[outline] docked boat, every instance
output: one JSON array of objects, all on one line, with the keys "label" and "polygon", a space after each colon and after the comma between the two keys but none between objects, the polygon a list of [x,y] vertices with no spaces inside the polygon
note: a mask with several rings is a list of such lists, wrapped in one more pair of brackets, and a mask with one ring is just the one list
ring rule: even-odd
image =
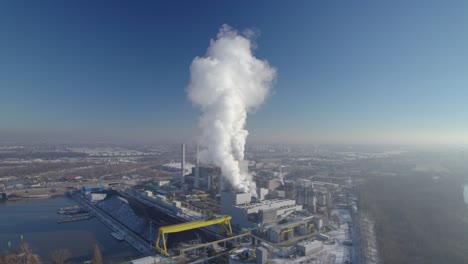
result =
[{"label": "docked boat", "polygon": [[119,241],[123,241],[125,239],[124,235],[119,232],[112,232],[111,234],[113,237]]},{"label": "docked boat", "polygon": [[70,215],[82,213],[87,212],[84,209],[79,206],[71,206],[69,207],[65,207],[61,208],[56,212],[59,214],[63,214]]}]

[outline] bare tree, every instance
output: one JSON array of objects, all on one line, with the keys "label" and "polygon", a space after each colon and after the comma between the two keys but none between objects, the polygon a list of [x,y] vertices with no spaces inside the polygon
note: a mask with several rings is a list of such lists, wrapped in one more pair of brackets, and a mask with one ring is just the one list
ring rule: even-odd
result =
[{"label": "bare tree", "polygon": [[59,249],[51,252],[51,258],[54,264],[63,264],[67,259],[71,257],[71,254],[69,250],[67,249]]},{"label": "bare tree", "polygon": [[19,262],[19,258],[17,254],[13,253],[6,252],[1,255],[0,256],[0,263],[11,264],[15,264]]},{"label": "bare tree", "polygon": [[39,258],[40,257],[35,254],[32,251],[27,243],[25,243],[21,245],[20,252],[22,256],[21,255],[21,260],[17,263],[32,264],[39,264],[41,263]]},{"label": "bare tree", "polygon": [[94,244],[94,248],[92,262],[94,264],[103,264],[102,258],[102,254],[101,253],[98,245],[96,244]]}]

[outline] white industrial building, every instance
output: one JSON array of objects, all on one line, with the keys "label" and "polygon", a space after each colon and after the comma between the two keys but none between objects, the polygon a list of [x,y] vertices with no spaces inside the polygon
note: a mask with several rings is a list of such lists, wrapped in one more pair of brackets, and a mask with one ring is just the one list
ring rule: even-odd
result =
[{"label": "white industrial building", "polygon": [[149,256],[141,258],[132,260],[127,263],[131,264],[153,264],[166,262],[164,258],[160,256]]},{"label": "white industrial building", "polygon": [[266,248],[262,247],[258,247],[254,250],[250,248],[240,248],[233,251],[231,253],[229,257],[229,264],[264,264],[268,263],[268,251]]},{"label": "white industrial building", "polygon": [[297,244],[297,248],[300,255],[303,256],[308,256],[308,255],[316,253],[322,250],[323,248],[323,243],[319,241],[305,241]]},{"label": "white industrial building", "polygon": [[235,227],[242,228],[247,228],[257,226],[259,223],[259,212],[261,211],[260,215],[265,215],[265,211],[269,212],[270,216],[272,211],[276,211],[276,217],[281,217],[293,212],[302,210],[302,205],[297,205],[294,200],[284,199],[276,199],[252,202],[250,193],[221,192],[221,213],[232,216],[231,222]]},{"label": "white industrial building", "polygon": [[272,242],[276,243],[292,239],[296,236],[302,236],[316,232],[320,230],[322,226],[322,219],[318,218],[314,216],[297,216],[289,217],[286,223],[278,225],[268,225],[268,239]]},{"label": "white industrial building", "polygon": [[[172,162],[174,163],[169,163],[161,165],[161,169],[168,172],[171,172],[180,174],[182,170],[181,167],[182,167],[182,163]],[[195,165],[189,163],[185,163],[184,168],[184,175],[187,175],[191,173],[193,167],[194,169]]]}]

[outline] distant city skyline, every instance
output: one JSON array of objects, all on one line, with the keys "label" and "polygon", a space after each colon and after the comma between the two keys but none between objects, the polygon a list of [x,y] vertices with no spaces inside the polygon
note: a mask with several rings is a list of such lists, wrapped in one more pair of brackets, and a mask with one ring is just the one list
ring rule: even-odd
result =
[{"label": "distant city skyline", "polygon": [[465,31],[468,24],[468,1],[392,1],[384,2],[366,1],[358,2],[296,1],[292,4],[284,1],[151,1],[47,1],[0,1],[0,139],[39,139],[79,141],[194,141],[200,133],[198,126],[199,110],[190,103],[186,93],[190,75],[189,67],[194,58],[204,56],[211,39],[215,38],[220,27],[226,23],[238,30],[252,30],[257,33],[255,56],[266,60],[278,70],[277,79],[272,92],[261,107],[247,118],[248,141],[262,141],[304,143],[431,144],[468,144],[468,36]]}]

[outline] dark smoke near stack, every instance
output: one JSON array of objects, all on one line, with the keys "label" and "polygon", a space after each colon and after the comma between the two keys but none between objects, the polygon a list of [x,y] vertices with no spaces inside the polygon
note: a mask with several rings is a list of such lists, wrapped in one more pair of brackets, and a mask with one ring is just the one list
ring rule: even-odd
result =
[{"label": "dark smoke near stack", "polygon": [[191,101],[201,109],[202,114],[199,121],[202,132],[200,143],[205,149],[199,153],[202,161],[208,163],[213,163],[221,168],[223,175],[237,191],[250,192],[256,197],[255,185],[244,161],[244,150],[248,132],[245,128],[247,113],[254,111],[263,103],[271,88],[276,75],[276,70],[269,65],[267,61],[257,59],[252,53],[253,44],[250,33],[243,36],[227,25],[223,25],[220,30],[215,40],[211,40],[206,55],[202,57],[196,57],[193,61],[190,68],[191,77],[188,89],[188,95]]}]

